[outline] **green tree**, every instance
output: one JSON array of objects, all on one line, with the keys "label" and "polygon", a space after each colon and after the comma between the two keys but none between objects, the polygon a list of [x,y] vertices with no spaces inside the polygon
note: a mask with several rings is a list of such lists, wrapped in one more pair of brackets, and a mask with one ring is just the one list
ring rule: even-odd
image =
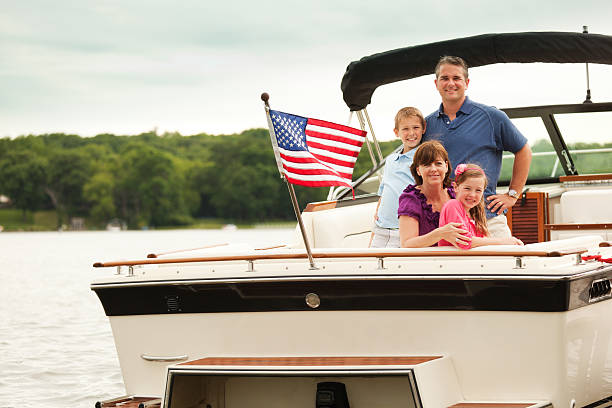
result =
[{"label": "green tree", "polygon": [[184,178],[179,175],[174,161],[171,155],[143,143],[132,143],[121,155],[116,183],[117,187],[115,191],[120,214],[133,227],[176,225],[184,224],[190,222],[191,218],[186,209],[185,201],[183,197]]},{"label": "green tree", "polygon": [[103,224],[116,217],[117,211],[114,199],[115,180],[112,174],[105,172],[100,172],[93,175],[85,184],[83,188],[83,197],[89,205],[89,214],[96,223]]},{"label": "green tree", "polygon": [[27,211],[34,211],[40,209],[45,200],[45,195],[43,189],[45,182],[45,171],[46,163],[45,159],[32,152],[17,150],[19,151],[6,151],[0,158],[0,193],[9,197],[12,201],[14,206],[22,210],[24,219]]},{"label": "green tree", "polygon": [[92,165],[91,158],[81,149],[59,149],[50,151],[45,168],[46,180],[44,187],[44,191],[49,197],[57,213],[58,221],[58,226],[62,226],[66,222],[73,216],[87,214],[88,206],[87,202],[83,196],[83,188],[92,174]]}]

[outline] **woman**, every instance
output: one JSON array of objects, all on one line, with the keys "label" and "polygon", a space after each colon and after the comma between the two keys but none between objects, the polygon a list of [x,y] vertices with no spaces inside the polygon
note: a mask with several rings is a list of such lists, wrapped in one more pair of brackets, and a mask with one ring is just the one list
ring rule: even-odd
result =
[{"label": "woman", "polygon": [[442,238],[455,246],[470,244],[470,238],[464,234],[468,231],[460,228],[461,223],[449,223],[442,227],[438,227],[440,212],[445,203],[456,197],[450,181],[451,165],[446,151],[440,142],[434,141],[429,141],[419,145],[410,168],[417,185],[409,185],[400,196],[398,213],[400,238],[401,247],[426,247],[436,245]]}]

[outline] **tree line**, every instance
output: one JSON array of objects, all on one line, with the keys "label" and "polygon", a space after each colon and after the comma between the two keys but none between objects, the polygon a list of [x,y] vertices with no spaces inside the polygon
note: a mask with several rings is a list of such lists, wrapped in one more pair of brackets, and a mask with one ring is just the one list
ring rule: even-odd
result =
[{"label": "tree line", "polygon": [[[24,213],[47,209],[56,210],[59,225],[66,224],[73,217],[84,217],[101,227],[112,219],[121,219],[131,228],[189,225],[197,218],[217,218],[240,221],[295,219],[285,183],[280,179],[270,142],[268,131],[264,129],[251,129],[238,134],[216,136],[204,134],[185,136],[175,133],[158,134],[154,131],[132,136],[105,134],[89,137],[61,133],[23,136],[12,139],[0,138],[0,193],[10,198],[13,206]],[[304,188],[296,185],[296,194],[302,208],[309,202],[325,200],[328,188]],[[360,174],[367,169],[369,161],[361,159],[355,171]],[[385,152],[393,149],[392,143],[386,143]]]},{"label": "tree line", "polygon": [[[61,133],[21,136],[13,139],[0,137],[0,193],[10,198],[13,206],[24,213],[47,209],[56,210],[59,225],[66,224],[73,217],[84,217],[101,227],[112,219],[121,219],[131,228],[189,225],[199,218],[217,218],[240,221],[291,220],[294,216],[285,183],[280,179],[270,142],[268,131],[264,129],[251,129],[238,134],[216,136],[205,134],[183,136],[177,133],[158,134],[154,131],[132,136],[105,134],[89,137]],[[296,194],[302,208],[309,202],[325,200],[329,188],[304,188],[296,185]],[[354,180],[369,169],[372,164],[365,145],[355,165]],[[385,156],[399,145],[399,140],[380,143]],[[534,146],[534,150],[553,151],[551,143],[542,141]],[[589,148],[604,147],[590,143]]]}]

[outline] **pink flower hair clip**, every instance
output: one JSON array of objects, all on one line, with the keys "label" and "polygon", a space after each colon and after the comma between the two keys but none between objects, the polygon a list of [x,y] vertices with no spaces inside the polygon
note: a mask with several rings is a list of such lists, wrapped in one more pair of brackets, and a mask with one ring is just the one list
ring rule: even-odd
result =
[{"label": "pink flower hair clip", "polygon": [[455,171],[455,176],[457,177],[461,175],[467,168],[467,164],[462,163],[462,164],[457,165]]},{"label": "pink flower hair clip", "polygon": [[[457,165],[455,169],[455,177],[457,177],[459,176],[468,169],[468,164],[463,163],[458,165]],[[475,170],[479,172],[484,174],[484,172],[481,168],[477,167],[473,167],[469,169],[471,170]]]}]

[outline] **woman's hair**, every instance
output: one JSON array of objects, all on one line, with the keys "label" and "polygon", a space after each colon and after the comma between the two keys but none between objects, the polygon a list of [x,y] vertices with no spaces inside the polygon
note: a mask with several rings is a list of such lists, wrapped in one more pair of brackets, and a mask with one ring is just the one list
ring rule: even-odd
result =
[{"label": "woman's hair", "polygon": [[416,173],[419,165],[428,165],[439,159],[441,159],[447,163],[448,169],[443,181],[443,186],[447,188],[451,186],[450,174],[451,172],[451,164],[446,150],[440,142],[432,140],[430,141],[423,142],[417,149],[410,169],[417,185],[422,185],[423,181],[422,177]]},{"label": "woman's hair", "polygon": [[399,124],[401,120],[406,118],[413,117],[417,117],[422,125],[423,129],[425,129],[425,120],[423,115],[420,110],[414,107],[405,107],[400,109],[397,113],[395,117],[395,129],[399,129]]},{"label": "woman's hair", "polygon": [[[484,181],[484,189],[487,185],[487,177],[483,170],[479,165],[471,163],[466,164],[459,164],[455,170],[455,184],[458,186],[470,178],[482,178]],[[484,190],[480,202],[469,210],[470,215],[474,221],[477,229],[485,236],[489,236],[487,225],[486,214],[484,204]]]}]

